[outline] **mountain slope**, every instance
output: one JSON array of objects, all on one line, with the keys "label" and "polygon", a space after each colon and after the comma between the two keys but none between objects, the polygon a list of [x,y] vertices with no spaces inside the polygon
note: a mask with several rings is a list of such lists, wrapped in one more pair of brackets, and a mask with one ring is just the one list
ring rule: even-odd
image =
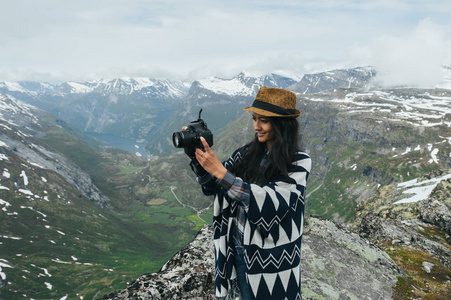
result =
[{"label": "mountain slope", "polygon": [[[142,173],[148,162],[124,151],[114,150],[100,153],[77,137],[67,124],[49,113],[4,95],[0,95],[0,299],[13,299],[24,297],[36,299],[89,298],[117,289],[127,281],[150,270],[157,270],[170,256],[189,242],[202,222],[191,207],[183,207],[171,196],[169,187],[164,191],[158,189],[152,197],[150,187],[145,189],[151,179],[150,175]],[[169,198],[162,202],[158,190]]]},{"label": "mountain slope", "polygon": [[449,299],[451,295],[449,284],[451,277],[451,242],[449,238],[451,231],[451,171],[443,172],[439,171],[408,181],[381,187],[376,194],[358,205],[356,215],[351,224],[354,229],[360,236],[377,245],[389,254],[405,273],[407,277],[398,279],[395,289],[394,299]]},{"label": "mountain slope", "polygon": [[339,90],[298,97],[302,104],[300,108],[304,113],[300,120],[307,151],[313,158],[314,163],[309,193],[310,211],[330,218],[350,220],[355,205],[375,193],[379,186],[412,179],[435,170],[446,170],[450,167],[451,139],[450,115],[451,105],[451,90],[395,89],[382,91],[362,92],[354,90]]},{"label": "mountain slope", "polygon": [[[351,220],[357,204],[375,194],[379,187],[396,182],[400,182],[415,178],[436,170],[447,170],[451,163],[451,114],[451,91],[442,89],[413,89],[363,91],[354,89],[335,89],[316,94],[298,95],[298,107],[302,112],[299,118],[303,147],[312,157],[313,165],[308,188],[308,212],[340,222]],[[252,139],[254,135],[250,115],[245,114],[230,125],[216,140],[213,150],[224,160],[235,149]]]},{"label": "mountain slope", "polygon": [[[108,198],[101,194],[96,186],[92,182],[90,176],[70,160],[59,153],[39,143],[34,142],[34,135],[44,135],[47,129],[42,128],[46,126],[45,122],[39,122],[39,118],[44,118],[45,112],[0,94],[0,118],[3,122],[1,135],[2,145],[7,150],[11,151],[21,159],[26,161],[30,165],[44,169],[55,171],[61,176],[67,179],[71,185],[76,186],[80,193],[103,207],[108,207]],[[38,127],[38,131],[31,128]],[[17,184],[17,188],[22,187]],[[41,136],[42,139],[47,137]],[[20,126],[21,130],[17,129]]]}]

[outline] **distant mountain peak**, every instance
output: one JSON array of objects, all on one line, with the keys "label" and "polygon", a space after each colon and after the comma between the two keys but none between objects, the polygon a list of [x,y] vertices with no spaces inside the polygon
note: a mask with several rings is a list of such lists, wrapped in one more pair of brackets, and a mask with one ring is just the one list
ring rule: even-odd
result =
[{"label": "distant mountain peak", "polygon": [[304,75],[300,81],[291,87],[295,92],[303,94],[317,93],[326,90],[340,88],[363,88],[369,85],[371,81],[376,75],[376,70],[370,66],[366,66],[364,67],[359,67],[348,69],[338,69],[317,73]]},{"label": "distant mountain peak", "polygon": [[254,96],[261,86],[265,86],[285,88],[295,83],[293,79],[279,75],[274,74],[258,76],[246,72],[242,72],[232,78],[228,79],[224,79],[216,77],[211,77],[206,79],[198,80],[198,87],[205,89],[217,94],[225,94],[231,96]]},{"label": "distant mountain peak", "polygon": [[38,97],[41,95],[64,96],[72,94],[103,94],[130,95],[134,93],[138,93],[158,95],[163,98],[179,98],[186,94],[188,90],[187,83],[179,81],[173,81],[166,79],[157,79],[138,77],[140,78],[124,78],[104,79],[94,80],[83,82],[70,81],[56,84],[52,84],[43,82],[32,82],[28,81],[16,82],[0,82],[0,91],[6,94],[19,95],[25,95],[29,97]]}]

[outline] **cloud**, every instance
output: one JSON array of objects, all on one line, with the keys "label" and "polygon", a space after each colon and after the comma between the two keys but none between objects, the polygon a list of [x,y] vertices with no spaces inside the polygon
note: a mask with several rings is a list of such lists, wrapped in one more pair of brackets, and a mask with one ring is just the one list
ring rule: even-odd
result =
[{"label": "cloud", "polygon": [[[302,12],[303,17],[287,9],[286,5],[274,5],[269,2],[259,7],[257,2],[243,3],[234,0],[230,6],[218,1],[196,1],[188,3],[184,1],[131,1],[129,6],[117,1],[98,1],[69,6],[48,0],[38,5],[28,1],[31,6],[24,9],[20,0],[15,4],[9,4],[10,17],[1,21],[9,31],[5,32],[0,28],[3,37],[7,37],[0,46],[0,77],[18,73],[28,78],[33,74],[33,80],[40,72],[49,79],[48,74],[53,74],[54,79],[72,73],[72,79],[91,76],[118,76],[122,69],[125,77],[134,74],[156,77],[170,73],[188,76],[203,74],[216,75],[231,75],[247,69],[270,71],[272,64],[276,70],[298,63],[289,63],[288,58],[302,57],[313,53],[318,56],[318,51],[306,49],[310,39],[316,40],[318,30],[330,35],[330,30],[322,17],[308,17]],[[257,67],[258,62],[264,62],[264,66]],[[6,26],[18,22],[16,27]]]},{"label": "cloud", "polygon": [[430,87],[439,83],[443,78],[442,70],[444,65],[451,63],[451,41],[450,29],[436,24],[429,19],[425,19],[418,24],[411,32],[400,36],[385,35],[375,38],[368,47],[360,47],[353,52],[361,58],[366,56],[367,61],[376,68],[378,72],[376,79],[379,83],[385,86],[419,86]]},{"label": "cloud", "polygon": [[[396,61],[394,48],[401,50],[404,42],[411,42],[411,48],[419,49],[422,31],[432,32],[435,25],[443,36],[426,36],[430,43],[450,36],[443,29],[431,21],[418,25],[418,19],[423,19],[429,15],[445,24],[449,24],[450,5],[440,0],[424,2],[412,0],[389,1],[385,0],[358,1],[354,0],[302,0],[261,1],[251,0],[195,0],[191,1],[173,0],[128,0],[85,0],[71,1],[49,0],[17,0],[4,3],[0,20],[0,80],[35,80],[41,76],[43,80],[84,80],[127,76],[162,77],[197,79],[201,76],[214,76],[231,77],[242,71],[265,73],[276,72],[300,76],[305,72],[323,71],[328,68],[340,66],[339,62],[349,58],[351,62],[344,66],[377,63],[387,75],[392,74],[383,57]],[[348,57],[350,47],[354,49],[352,57]],[[394,75],[395,79],[406,77]],[[417,26],[414,32],[411,26]],[[404,54],[397,54],[405,59]]]}]

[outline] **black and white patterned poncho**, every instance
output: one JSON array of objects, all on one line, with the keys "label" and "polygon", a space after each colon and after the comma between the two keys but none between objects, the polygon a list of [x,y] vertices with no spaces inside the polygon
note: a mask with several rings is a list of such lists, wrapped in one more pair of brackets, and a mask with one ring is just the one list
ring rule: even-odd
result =
[{"label": "black and white patterned poncho", "polygon": [[[234,265],[234,244],[231,236],[233,220],[235,216],[240,194],[244,191],[249,193],[249,204],[246,208],[246,221],[244,229],[244,235],[245,261],[247,269],[247,277],[253,298],[258,300],[271,299],[301,299],[301,272],[300,267],[306,183],[311,167],[311,158],[305,153],[299,151],[296,155],[288,177],[275,178],[263,187],[253,184],[243,183],[238,187],[228,184],[222,184],[199,176],[198,180],[201,184],[205,194],[215,194],[213,227],[214,231],[215,261],[215,299],[233,299],[237,296],[236,273]],[[245,146],[235,151],[229,159],[223,162],[224,166],[229,170],[243,157]]]}]

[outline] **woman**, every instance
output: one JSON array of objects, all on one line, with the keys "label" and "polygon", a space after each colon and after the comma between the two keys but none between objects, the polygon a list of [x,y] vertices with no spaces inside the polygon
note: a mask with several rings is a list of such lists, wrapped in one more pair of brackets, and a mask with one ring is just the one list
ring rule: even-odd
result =
[{"label": "woman", "polygon": [[197,148],[191,164],[204,193],[208,195],[215,195],[214,210],[215,281],[215,299],[230,299],[240,295],[242,299],[301,299],[300,268],[301,248],[306,183],[311,167],[311,160],[308,154],[298,151],[298,123],[296,119],[301,113],[295,108],[296,98],[294,93],[284,89],[261,87],[252,106],[243,109],[251,112],[256,133],[255,140],[236,150],[229,159],[221,163],[205,140],[201,138],[205,150]]}]

